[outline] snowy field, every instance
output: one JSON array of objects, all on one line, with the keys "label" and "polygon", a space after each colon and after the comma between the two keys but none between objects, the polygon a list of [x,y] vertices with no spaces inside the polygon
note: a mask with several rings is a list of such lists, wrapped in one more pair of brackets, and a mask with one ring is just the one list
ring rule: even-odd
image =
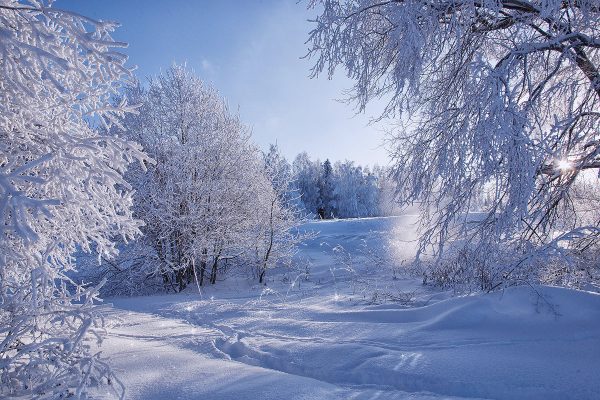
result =
[{"label": "snowy field", "polygon": [[[114,307],[108,313],[109,335],[102,347],[103,354],[109,355],[126,389],[126,399],[440,399],[600,399],[600,295],[548,287],[520,287],[493,294],[451,298],[449,294],[422,287],[419,280],[404,278],[391,268],[361,261],[361,254],[382,252],[385,237],[392,233],[400,239],[413,237],[412,217],[397,217],[309,223],[304,229],[320,232],[301,249],[302,267],[297,270],[269,271],[268,285],[263,287],[241,277],[231,276],[213,288],[203,288],[202,295],[192,286],[185,294],[107,299]],[[395,251],[410,253],[412,243],[399,241]]]}]

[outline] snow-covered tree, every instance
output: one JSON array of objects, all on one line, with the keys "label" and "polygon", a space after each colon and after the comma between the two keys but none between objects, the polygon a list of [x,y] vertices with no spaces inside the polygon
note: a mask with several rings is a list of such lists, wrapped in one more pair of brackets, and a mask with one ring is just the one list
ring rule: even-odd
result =
[{"label": "snow-covered tree", "polygon": [[[290,264],[298,246],[304,237],[298,233],[296,228],[299,223],[298,198],[297,192],[294,188],[294,179],[289,163],[281,155],[276,145],[271,145],[269,150],[264,156],[264,172],[268,185],[264,185],[257,199],[252,235],[255,239],[256,258],[254,262],[259,279],[259,283],[263,283],[268,269],[274,266],[285,263]],[[260,180],[256,182],[266,182]]]},{"label": "snow-covered tree", "polygon": [[334,179],[334,174],[333,167],[328,158],[323,163],[321,173],[317,184],[319,192],[319,213],[322,218],[334,218],[337,213],[337,204],[335,196]]},{"label": "snow-covered tree", "polygon": [[361,173],[362,178],[359,185],[358,194],[360,201],[360,206],[361,216],[372,217],[382,215],[380,212],[381,197],[380,195],[381,191],[380,184],[376,175],[370,171],[368,167],[364,168],[358,167],[358,169]]},{"label": "snow-covered tree", "polygon": [[[536,250],[562,251],[569,242],[571,247],[578,238],[596,237],[599,233],[598,224],[575,224],[557,229],[555,221],[563,205],[568,204],[571,189],[581,172],[600,168],[599,106],[600,102],[600,4],[597,0],[500,0],[496,1],[418,0],[326,0],[310,2],[322,10],[310,35],[310,55],[316,58],[313,75],[323,72],[332,75],[337,67],[343,67],[355,83],[352,97],[361,110],[374,98],[386,99],[387,105],[381,117],[399,117],[405,128],[397,131],[392,141],[399,200],[405,204],[421,201],[427,229],[422,237],[421,251],[434,244],[440,255],[446,243],[458,237],[486,248],[499,245],[516,249],[522,254],[499,275],[499,279],[510,279]],[[493,194],[482,218],[476,224],[467,217],[476,195],[483,192]]]},{"label": "snow-covered tree", "polygon": [[[157,77],[150,80],[149,87],[133,86],[127,92],[128,101],[140,104],[137,115],[126,115],[121,122],[128,137],[141,143],[155,161],[146,174],[142,169],[132,169],[125,177],[135,189],[135,216],[147,222],[143,228],[144,238],[130,245],[123,245],[123,256],[115,262],[104,262],[105,268],[96,278],[107,276],[110,280],[107,288],[120,293],[152,292],[165,287],[180,291],[194,281],[198,286],[216,283],[220,271],[238,268],[250,270],[263,282],[267,269],[292,257],[298,239],[291,228],[297,224],[293,203],[291,167],[274,147],[266,157],[251,143],[249,130],[236,115],[230,112],[224,100],[215,89],[205,83],[185,67],[174,65]],[[123,277],[128,277],[128,283],[123,285]]]},{"label": "snow-covered tree", "polygon": [[85,397],[88,385],[99,382],[115,382],[108,366],[93,349],[94,342],[102,339],[102,322],[95,304],[97,289],[77,285],[68,278],[68,273],[75,268],[72,255],[77,251],[94,251],[108,258],[117,253],[113,238],[131,239],[138,234],[141,223],[132,218],[132,195],[123,175],[131,161],[144,158],[138,145],[120,138],[103,135],[91,127],[91,123],[109,126],[129,108],[125,102],[113,106],[111,99],[131,73],[125,66],[126,58],[115,49],[125,46],[111,38],[115,23],[94,20],[35,1],[26,2],[0,0],[0,337],[0,397],[49,398]]},{"label": "snow-covered tree", "polygon": [[352,161],[346,161],[344,162],[336,162],[334,170],[334,196],[336,200],[337,217],[341,218],[364,217],[371,217],[379,215],[379,209],[378,205],[379,199],[377,181],[376,177],[368,171],[368,169],[363,170],[362,166],[355,166]]},{"label": "snow-covered tree", "polygon": [[299,154],[294,161],[293,167],[295,190],[301,208],[305,209],[306,213],[317,218],[346,218],[369,217],[384,215],[382,212],[379,175],[370,172],[368,168],[357,166],[352,161],[336,162],[333,166],[329,160],[322,163],[319,159],[312,161],[305,152]]},{"label": "snow-covered tree", "polygon": [[335,164],[335,170],[336,170],[334,186],[334,195],[336,199],[337,217],[342,218],[347,218],[360,215],[359,194],[359,188],[362,178],[362,172],[357,169],[352,161],[348,161],[341,163],[339,162]]},{"label": "snow-covered tree", "polygon": [[169,285],[180,291],[196,278],[201,286],[207,278],[212,283],[216,282],[218,269],[224,261],[241,256],[251,228],[251,216],[262,183],[268,183],[263,174],[260,152],[249,142],[249,132],[236,115],[232,114],[218,92],[203,82],[185,67],[174,65],[151,81],[148,89],[137,87],[130,91],[131,100],[142,104],[137,115],[129,115],[122,121],[128,135],[133,139],[139,141],[156,161],[147,174],[136,171],[127,177],[136,190],[136,215],[145,221],[145,245],[151,250],[147,257],[148,262],[146,273],[160,277]]},{"label": "snow-covered tree", "polygon": [[288,208],[298,208],[300,205],[300,195],[297,188],[297,181],[294,175],[291,164],[288,161],[281,153],[277,144],[271,144],[268,151],[264,155],[264,160],[268,174],[269,173],[273,188],[274,188]]},{"label": "snow-covered tree", "polygon": [[292,166],[293,168],[293,173],[296,179],[297,186],[301,201],[304,206],[305,210],[308,215],[318,216],[318,210],[320,206],[320,195],[318,185],[318,183],[321,171],[321,165],[320,161],[313,162],[305,151],[296,156]]}]

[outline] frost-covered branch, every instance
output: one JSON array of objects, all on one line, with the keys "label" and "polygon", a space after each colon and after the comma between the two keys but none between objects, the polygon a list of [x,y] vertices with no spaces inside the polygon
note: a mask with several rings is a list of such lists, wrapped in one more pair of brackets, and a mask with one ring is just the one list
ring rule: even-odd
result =
[{"label": "frost-covered branch", "polygon": [[[421,204],[424,216],[421,254],[434,252],[441,256],[448,244],[459,239],[464,243],[503,246],[527,253],[547,244],[566,227],[556,225],[560,214],[569,207],[572,188],[581,178],[583,171],[598,169],[600,84],[600,11],[597,1],[559,0],[528,1],[512,0],[491,2],[450,0],[346,1],[326,0],[309,3],[322,10],[309,37],[309,56],[315,59],[313,76],[326,72],[330,77],[340,66],[355,83],[351,96],[360,111],[373,99],[383,99],[388,103],[380,118],[401,118],[403,128],[391,134],[394,175],[399,187],[398,198],[402,204]],[[478,218],[468,217],[474,211],[483,212]],[[579,229],[575,223],[566,230]],[[477,199],[486,198],[485,205]]]},{"label": "frost-covered branch", "polygon": [[41,1],[24,2],[0,0],[0,337],[0,395],[45,398],[69,397],[84,398],[90,384],[117,382],[107,365],[92,349],[92,345],[102,339],[102,318],[97,305],[97,288],[83,288],[69,279],[68,274],[74,269],[73,254],[77,251],[96,251],[106,257],[116,255],[115,236],[130,239],[138,235],[141,222],[134,219],[131,211],[132,197],[122,176],[132,161],[146,159],[139,145],[103,134],[91,128],[89,117],[107,126],[130,110],[129,106],[108,107],[124,81],[131,78],[130,70],[125,66],[126,57],[114,49],[125,46],[110,37],[117,24],[92,19],[52,7]]}]

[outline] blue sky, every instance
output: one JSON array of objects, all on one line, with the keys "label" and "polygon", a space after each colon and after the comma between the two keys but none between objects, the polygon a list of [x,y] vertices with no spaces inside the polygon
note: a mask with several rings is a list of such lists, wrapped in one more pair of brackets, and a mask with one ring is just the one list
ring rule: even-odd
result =
[{"label": "blue sky", "polygon": [[325,76],[315,79],[308,78],[311,61],[300,58],[307,53],[308,45],[304,43],[312,26],[307,20],[317,13],[306,9],[306,2],[298,3],[294,0],[225,0],[211,1],[189,0],[150,1],[146,0],[56,0],[54,7],[69,9],[97,19],[114,20],[122,24],[114,38],[130,43],[125,52],[130,56],[130,64],[138,66],[137,75],[141,78],[156,74],[174,62],[188,64],[200,77],[214,85],[224,96],[233,110],[238,110],[242,118],[252,129],[254,140],[262,149],[276,141],[286,157],[291,158],[301,151],[306,151],[314,158],[338,160],[350,159],[362,164],[387,164],[387,154],[380,145],[384,136],[381,125],[368,126],[369,117],[377,116],[377,109],[368,110],[366,114],[356,115],[353,106],[335,100],[343,97],[343,90],[352,86],[341,71],[332,81]]}]

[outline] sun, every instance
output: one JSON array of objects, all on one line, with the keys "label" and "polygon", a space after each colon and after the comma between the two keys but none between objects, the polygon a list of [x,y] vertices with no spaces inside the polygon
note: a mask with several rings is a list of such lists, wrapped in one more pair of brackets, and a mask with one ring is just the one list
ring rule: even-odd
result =
[{"label": "sun", "polygon": [[556,162],[556,167],[562,174],[567,173],[573,170],[574,168],[573,163],[566,159],[561,159]]}]

